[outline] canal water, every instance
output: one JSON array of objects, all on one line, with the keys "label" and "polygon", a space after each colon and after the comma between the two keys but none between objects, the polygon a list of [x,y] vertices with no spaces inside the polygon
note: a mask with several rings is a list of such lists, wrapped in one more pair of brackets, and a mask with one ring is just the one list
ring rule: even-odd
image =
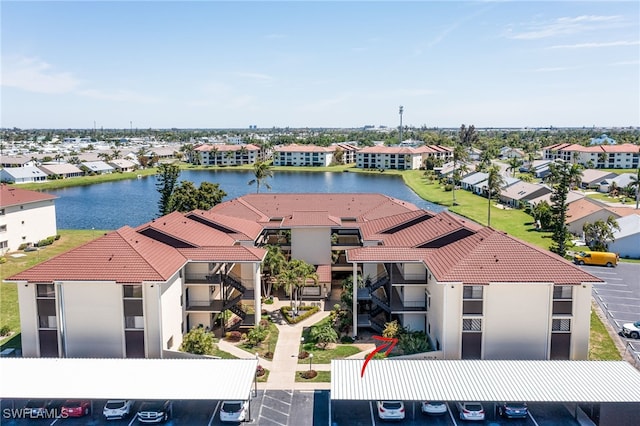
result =
[{"label": "canal water", "polygon": [[[155,175],[141,178],[47,191],[59,197],[56,201],[57,225],[59,229],[88,229],[111,230],[127,225],[134,227],[149,221],[158,216],[158,206],[159,194],[156,187],[157,180]],[[260,193],[380,193],[413,203],[419,207],[437,212],[442,211],[443,207],[423,200],[405,185],[401,177],[382,174],[343,173],[323,172],[277,172],[265,182],[272,188],[270,190],[261,185]],[[198,187],[202,181],[217,183],[227,194],[223,202],[256,191],[256,185],[247,184],[253,178],[253,171],[205,170],[182,170],[179,180],[191,181]]]}]

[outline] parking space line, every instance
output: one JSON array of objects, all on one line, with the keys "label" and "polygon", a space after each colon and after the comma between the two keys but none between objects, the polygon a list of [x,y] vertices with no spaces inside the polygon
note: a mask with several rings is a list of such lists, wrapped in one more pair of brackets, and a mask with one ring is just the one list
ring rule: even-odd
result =
[{"label": "parking space line", "polygon": [[[269,398],[276,401],[281,402],[289,406],[291,406],[291,402],[287,403],[286,401],[279,399],[268,396],[270,395],[265,395],[265,397]],[[264,401],[264,398],[263,399]]]},{"label": "parking space line", "polygon": [[375,420],[374,416],[373,409],[372,401],[369,401],[370,408],[371,422],[372,426],[375,426]]},{"label": "parking space line", "polygon": [[[279,425],[286,426],[289,424],[287,423],[281,423],[264,415],[261,414],[260,417],[265,419],[269,421]],[[288,419],[287,417],[287,421],[288,423]]]},{"label": "parking space line", "polygon": [[128,426],[132,426],[135,421],[136,421],[137,417],[137,413],[135,414],[133,414],[131,419],[128,425]]},{"label": "parking space line", "polygon": [[218,408],[220,404],[220,401],[217,401],[216,405],[214,409],[210,419],[208,423],[208,426],[211,426],[217,412]]},{"label": "parking space line", "polygon": [[448,403],[447,406],[448,404],[448,410],[447,410],[454,425],[455,426],[457,426],[457,422],[454,416],[453,415],[453,411],[452,413],[451,407]]},{"label": "parking space line", "polygon": [[53,419],[53,422],[50,423],[50,426],[53,426],[60,418],[61,417],[56,417],[54,421]]},{"label": "parking space line", "polygon": [[533,417],[530,410],[529,412],[528,410],[528,415],[530,419],[531,419],[535,426],[539,426],[538,424]]}]

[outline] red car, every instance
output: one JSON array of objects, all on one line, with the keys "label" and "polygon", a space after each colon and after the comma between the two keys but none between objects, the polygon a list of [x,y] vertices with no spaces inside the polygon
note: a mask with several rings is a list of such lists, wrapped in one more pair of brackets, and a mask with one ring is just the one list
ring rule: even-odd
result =
[{"label": "red car", "polygon": [[68,400],[63,403],[61,410],[63,417],[81,417],[89,414],[91,410],[91,402],[87,400]]}]

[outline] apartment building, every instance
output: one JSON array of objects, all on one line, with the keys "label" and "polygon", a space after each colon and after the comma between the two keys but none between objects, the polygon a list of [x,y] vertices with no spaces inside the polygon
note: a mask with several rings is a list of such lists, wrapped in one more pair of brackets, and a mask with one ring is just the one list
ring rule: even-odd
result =
[{"label": "apartment building", "polygon": [[253,164],[260,158],[260,148],[252,144],[243,145],[217,144],[204,144],[194,149],[200,156],[202,165],[225,166],[231,166]]},{"label": "apartment building", "polygon": [[335,147],[323,147],[312,145],[306,145],[290,144],[273,148],[273,166],[319,166],[321,167],[328,166],[332,163],[334,154],[337,148]]},{"label": "apartment building", "polygon": [[33,244],[43,239],[57,235],[57,230],[55,208],[55,196],[40,192],[25,190],[1,183],[0,188],[0,253],[17,250],[23,244]]},{"label": "apartment building", "polygon": [[510,236],[447,212],[437,214],[420,209],[413,204],[379,194],[271,194],[249,194],[220,204],[210,210],[168,214],[136,228],[125,227],[9,278],[18,285],[24,356],[107,357],[163,357],[163,351],[177,349],[189,328],[200,326],[219,333],[257,324],[261,310],[261,268],[266,244],[277,244],[288,258],[302,259],[315,266],[322,278],[319,286],[309,286],[308,297],[325,297],[332,284],[350,275],[365,285],[354,289],[354,324],[350,333],[356,337],[363,327],[380,333],[386,322],[397,320],[411,330],[424,331],[438,356],[450,359],[587,359],[592,283],[601,281],[554,254],[522,242]]},{"label": "apartment building", "polygon": [[640,146],[629,143],[618,145],[602,145],[586,146],[564,143],[551,145],[543,148],[543,155],[545,160],[553,160],[560,159],[568,162],[577,163],[589,168],[609,168],[634,169],[639,167],[640,155]]},{"label": "apartment building", "polygon": [[417,170],[424,166],[425,160],[430,157],[441,160],[445,162],[452,157],[452,148],[433,145],[424,145],[416,148],[399,146],[389,146],[377,145],[372,147],[366,147],[359,150],[356,154],[356,167],[367,169],[380,169]]}]

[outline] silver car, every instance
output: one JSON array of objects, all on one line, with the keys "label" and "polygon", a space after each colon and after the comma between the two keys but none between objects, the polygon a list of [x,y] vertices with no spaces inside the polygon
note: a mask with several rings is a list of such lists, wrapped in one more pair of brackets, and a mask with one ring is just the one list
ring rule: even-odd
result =
[{"label": "silver car", "polygon": [[461,420],[465,420],[482,421],[485,419],[485,412],[481,403],[477,402],[458,402],[457,405],[459,411],[459,415]]},{"label": "silver car", "polygon": [[133,403],[133,401],[129,400],[108,400],[105,404],[103,409],[103,413],[104,417],[108,420],[123,419],[129,417],[131,414]]}]

